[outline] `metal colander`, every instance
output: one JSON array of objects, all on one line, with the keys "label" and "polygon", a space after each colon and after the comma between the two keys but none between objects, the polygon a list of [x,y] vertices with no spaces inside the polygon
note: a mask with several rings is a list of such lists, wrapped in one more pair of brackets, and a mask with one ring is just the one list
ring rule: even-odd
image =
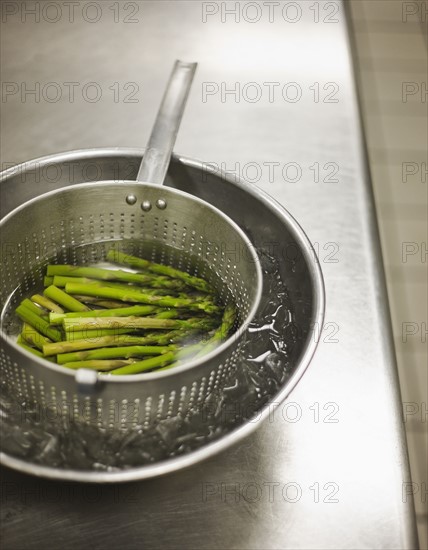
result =
[{"label": "metal colander", "polygon": [[[233,375],[237,367],[237,358],[245,329],[257,310],[261,296],[262,276],[257,254],[248,238],[231,219],[209,204],[187,193],[162,186],[193,74],[191,66],[179,62],[175,67],[162,103],[137,180],[155,183],[119,182],[110,181],[79,185],[45,194],[24,204],[6,216],[0,223],[2,245],[1,284],[2,327],[1,332],[1,378],[7,389],[24,401],[36,403],[61,415],[108,429],[131,429],[140,426],[148,428],[159,421],[178,414],[184,418],[218,393]],[[48,263],[93,265],[105,261],[107,251],[113,246],[132,254],[176,267],[193,275],[205,278],[215,289],[224,305],[233,302],[236,306],[238,314],[234,333],[226,342],[205,356],[169,370],[138,375],[108,377],[83,369],[73,372],[34,356],[17,345],[13,340],[19,329],[14,310],[22,299],[41,290],[46,267]]]},{"label": "metal colander", "polygon": [[[45,407],[55,407],[63,413],[105,427],[133,427],[141,424],[146,426],[180,412],[185,416],[229,380],[236,368],[236,358],[245,327],[255,313],[260,298],[260,267],[255,251],[242,231],[217,209],[186,193],[149,184],[104,182],[78,185],[44,195],[27,203],[4,218],[1,223],[2,245],[1,287],[2,321],[2,341],[1,358],[2,380],[12,391],[28,401],[34,401]],[[43,276],[48,263],[72,263],[86,265],[102,262],[112,245],[141,256],[177,267],[191,274],[206,278],[215,288],[224,304],[235,302],[239,315],[237,330],[229,340],[205,357],[163,372],[128,376],[118,376],[111,380],[99,377],[92,371],[81,370],[75,373],[35,357],[13,343],[13,334],[18,329],[14,310],[21,300],[43,287]],[[139,206],[145,200],[155,206],[145,213]],[[129,205],[126,199],[130,192],[139,199],[134,205]],[[159,208],[156,204],[160,199],[167,206]]]}]

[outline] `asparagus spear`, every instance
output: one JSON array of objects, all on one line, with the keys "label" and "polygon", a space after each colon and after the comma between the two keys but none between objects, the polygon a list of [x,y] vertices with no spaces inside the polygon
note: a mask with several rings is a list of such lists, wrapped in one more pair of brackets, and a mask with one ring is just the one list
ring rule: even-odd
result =
[{"label": "asparagus spear", "polygon": [[205,342],[198,342],[200,343],[188,345],[179,349],[175,356],[175,361],[166,366],[157,370],[166,370],[182,364],[198,357],[198,353],[202,350],[205,345]]},{"label": "asparagus spear", "polygon": [[46,320],[48,320],[48,313],[43,309],[27,298],[20,303],[35,314]]},{"label": "asparagus spear", "polygon": [[72,277],[66,276],[56,275],[52,277],[52,284],[57,287],[64,288],[67,282],[75,282],[80,284],[84,284],[99,283],[100,281],[95,279],[91,279],[86,277]]},{"label": "asparagus spear", "polygon": [[[59,286],[63,285],[63,289],[67,283],[88,284],[105,287],[127,290],[132,290],[149,295],[179,298],[189,298],[189,293],[174,289],[156,288],[152,288],[145,286],[136,285],[132,283],[128,283],[111,281],[104,281],[92,279],[73,277],[54,276],[54,281],[59,280],[60,284]],[[212,301],[211,297],[199,291],[192,291],[191,298],[195,301]]]},{"label": "asparagus spear", "polygon": [[155,318],[162,319],[175,319],[181,313],[175,309],[166,309],[164,310],[160,309],[154,316]]},{"label": "asparagus spear", "polygon": [[121,270],[110,270],[102,268],[84,267],[79,267],[71,265],[49,265],[47,269],[48,276],[53,276],[57,275],[75,277],[87,277],[93,279],[98,279],[106,281],[119,281],[130,282],[145,285],[156,288],[184,289],[185,285],[180,281],[172,280],[167,277],[163,277],[133,273]]},{"label": "asparagus spear", "polygon": [[237,313],[235,305],[230,304],[225,308],[223,316],[222,323],[219,329],[218,337],[223,338],[221,339],[226,339],[233,327],[236,321]]},{"label": "asparagus spear", "polygon": [[140,357],[163,354],[169,351],[173,351],[177,349],[176,346],[127,346],[123,347],[111,347],[60,354],[57,357],[57,363],[62,364],[76,361],[87,360],[110,359],[122,358],[126,359],[134,357]]},{"label": "asparagus spear", "polygon": [[122,328],[133,329],[159,329],[161,330],[178,328],[208,330],[213,328],[213,320],[209,318],[193,318],[184,320],[154,317],[95,317],[91,318],[63,318],[63,326],[66,332],[77,331],[88,329],[93,330],[98,328],[103,329],[118,329]]},{"label": "asparagus spear", "polygon": [[[96,310],[92,310],[85,312],[71,312],[60,314],[54,313],[50,313],[48,318],[51,325],[58,326],[63,325],[63,319],[76,318],[115,317],[145,316],[154,313],[156,318],[163,319],[173,319],[180,315],[177,310],[160,308],[155,306],[146,306],[134,306],[119,308]],[[93,327],[88,327],[90,331]]]},{"label": "asparagus spear", "polygon": [[86,304],[89,304],[109,309],[115,308],[124,307],[124,303],[121,301],[105,300],[95,297],[91,296],[77,295],[73,295],[77,300]]},{"label": "asparagus spear", "polygon": [[31,297],[31,301],[41,306],[50,311],[55,312],[59,314],[64,312],[64,311],[59,305],[52,301],[47,298],[47,297],[36,294]]},{"label": "asparagus spear", "polygon": [[179,308],[187,308],[193,310],[201,310],[210,313],[217,313],[220,308],[211,302],[213,301],[196,301],[190,298],[178,298],[170,296],[158,296],[148,295],[138,291],[132,290],[118,289],[93,285],[82,285],[69,282],[66,286],[66,292],[73,295],[77,294],[81,294],[135,303],[152,304],[168,308],[174,307]]},{"label": "asparagus spear", "polygon": [[193,276],[187,273],[169,266],[155,263],[123,253],[112,248],[107,255],[107,259],[113,262],[127,265],[142,270],[147,270],[154,273],[167,276],[172,278],[181,280],[187,285],[207,293],[212,293],[213,289],[204,279]]},{"label": "asparagus spear", "polygon": [[146,334],[143,336],[127,335],[110,335],[98,337],[91,340],[87,338],[74,341],[64,341],[47,344],[43,346],[43,352],[45,356],[49,356],[71,352],[92,349],[115,346],[136,345],[158,345],[163,346],[179,340],[188,333],[181,330],[175,330],[167,333],[159,332]]},{"label": "asparagus spear", "polygon": [[54,285],[53,278],[53,277],[44,276],[44,286],[47,287],[52,285],[53,283]]},{"label": "asparagus spear", "polygon": [[75,277],[59,276],[57,275],[53,277],[53,284],[58,287],[64,288],[67,283],[90,284],[101,286],[105,286],[113,288],[121,288],[127,290],[131,289],[150,294],[162,295],[167,294],[174,293],[174,289],[149,288],[133,285],[130,283],[125,283],[105,281],[83,277]]},{"label": "asparagus spear", "polygon": [[[57,286],[66,285],[69,283],[73,284],[92,285],[103,288],[110,288],[128,291],[133,291],[152,296],[162,297],[168,299],[190,299],[194,302],[202,302],[204,305],[211,306],[218,309],[214,304],[211,297],[206,294],[199,292],[193,292],[189,297],[189,293],[179,292],[172,289],[149,288],[133,285],[130,283],[121,283],[77,277],[69,277],[55,276],[54,281],[60,282]],[[82,297],[82,301],[97,303],[99,299],[93,297]],[[106,307],[119,307],[114,304],[111,305],[107,304]],[[90,281],[85,283],[84,281]]]},{"label": "asparagus spear", "polygon": [[204,348],[206,342],[200,342],[194,345],[190,345],[180,349],[176,354],[175,361],[172,363],[158,370],[166,370],[182,364],[186,361],[199,357],[200,353]]},{"label": "asparagus spear", "polygon": [[49,321],[51,325],[61,325],[64,318],[75,318],[98,317],[108,317],[115,316],[113,317],[143,316],[162,311],[161,309],[154,306],[148,306],[144,305],[142,306],[134,306],[100,310],[91,310],[87,312],[72,312],[61,314],[51,313],[49,316]]},{"label": "asparagus spear", "polygon": [[48,338],[54,341],[60,341],[62,338],[61,332],[58,330],[49,326],[49,323],[34,313],[25,306],[21,304],[16,310],[16,314],[24,321],[33,327],[39,332]]},{"label": "asparagus spear", "polygon": [[76,299],[68,295],[67,293],[53,285],[49,286],[44,291],[45,296],[54,300],[65,307],[67,309],[71,311],[88,311],[91,309],[89,307],[83,304]]},{"label": "asparagus spear", "polygon": [[65,333],[65,337],[67,341],[90,340],[98,339],[104,336],[114,336],[119,335],[128,334],[135,331],[128,328],[111,328],[103,329],[87,327],[89,328],[82,330],[69,331]]},{"label": "asparagus spear", "polygon": [[99,371],[110,371],[114,369],[125,368],[134,362],[130,360],[90,360],[88,361],[79,361],[71,362],[63,364],[64,367],[72,369],[81,369],[79,368],[91,369]]},{"label": "asparagus spear", "polygon": [[43,345],[50,343],[50,340],[38,332],[37,332],[35,328],[24,322],[21,333],[21,336],[25,343],[30,344],[38,349],[42,350]]},{"label": "asparagus spear", "polygon": [[195,356],[196,358],[206,354],[210,352],[218,346],[222,340],[225,340],[231,331],[235,322],[236,318],[236,310],[235,305],[229,304],[225,309],[220,327],[216,330],[214,334],[206,343],[199,353]]},{"label": "asparagus spear", "polygon": [[181,328],[185,322],[174,319],[163,319],[148,317],[132,317],[111,317],[75,318],[63,318],[63,326],[66,332],[78,330],[79,331],[87,329],[114,329],[118,328],[141,329],[166,329]]},{"label": "asparagus spear", "polygon": [[136,374],[165,366],[173,361],[175,357],[175,352],[169,352],[162,355],[131,364],[111,371],[110,374],[117,375],[123,375]]}]

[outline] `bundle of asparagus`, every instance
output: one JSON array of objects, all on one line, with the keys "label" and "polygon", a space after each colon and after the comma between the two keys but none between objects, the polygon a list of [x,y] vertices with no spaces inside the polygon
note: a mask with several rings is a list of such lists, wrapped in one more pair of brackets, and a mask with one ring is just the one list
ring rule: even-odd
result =
[{"label": "bundle of asparagus", "polygon": [[113,263],[133,268],[136,272],[113,268],[82,267],[71,265],[49,265],[45,276],[43,293],[24,299],[16,309],[17,316],[24,322],[17,343],[27,351],[70,369],[87,368],[114,375],[131,374],[170,368],[186,360],[208,353],[223,341],[232,331],[236,318],[236,308],[232,305],[222,307],[208,282],[177,269],[125,254],[114,249],[108,252],[107,259]]}]

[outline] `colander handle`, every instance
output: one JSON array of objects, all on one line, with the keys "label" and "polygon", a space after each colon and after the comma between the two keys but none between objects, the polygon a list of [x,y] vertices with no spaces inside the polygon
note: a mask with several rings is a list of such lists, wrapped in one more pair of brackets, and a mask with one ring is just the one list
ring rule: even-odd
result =
[{"label": "colander handle", "polygon": [[197,65],[197,63],[188,63],[176,60],[166,89],[148,143],[137,177],[137,181],[163,185],[177,135]]}]

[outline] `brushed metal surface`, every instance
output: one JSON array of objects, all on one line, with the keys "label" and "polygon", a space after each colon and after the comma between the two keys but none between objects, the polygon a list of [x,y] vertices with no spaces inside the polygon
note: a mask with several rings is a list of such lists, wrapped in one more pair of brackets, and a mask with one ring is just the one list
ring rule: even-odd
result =
[{"label": "brushed metal surface", "polygon": [[[23,103],[13,95],[2,108],[2,163],[15,163],[59,151],[98,146],[139,146],[149,132],[166,72],[175,57],[198,59],[199,68],[175,150],[243,172],[292,212],[318,246],[326,283],[327,303],[326,324],[316,358],[288,403],[273,412],[254,434],[224,454],[177,474],[150,481],[114,487],[89,487],[41,481],[4,469],[2,473],[2,546],[6,548],[75,547],[83,542],[95,548],[288,548],[415,548],[417,544],[413,505],[402,489],[410,482],[400,400],[374,206],[364,153],[342,4],[338,3],[337,23],[323,23],[328,12],[325,3],[319,3],[321,21],[316,23],[312,3],[301,2],[302,17],[294,24],[286,22],[279,11],[271,24],[266,10],[259,22],[221,20],[222,3],[217,4],[219,11],[203,24],[201,2],[146,2],[138,3],[138,24],[114,23],[114,10],[105,9],[99,22],[91,25],[76,15],[73,25],[63,18],[56,23],[21,21],[20,14],[10,17],[3,30],[3,80],[14,82],[99,82],[106,95],[100,102],[70,101]],[[202,82],[226,83],[229,90],[235,82],[298,82],[305,94],[295,103],[284,102],[280,94],[271,104],[266,95],[256,103],[227,97],[222,103],[220,93],[202,100]],[[132,81],[140,85],[140,103],[113,103],[108,86]],[[338,85],[337,103],[315,102],[312,87],[317,81],[324,95],[323,84],[334,81]],[[284,179],[281,168],[291,161],[301,166],[302,176],[294,182]],[[327,178],[326,162],[337,163],[338,175]],[[320,163],[321,176],[316,182],[316,163]]]}]

